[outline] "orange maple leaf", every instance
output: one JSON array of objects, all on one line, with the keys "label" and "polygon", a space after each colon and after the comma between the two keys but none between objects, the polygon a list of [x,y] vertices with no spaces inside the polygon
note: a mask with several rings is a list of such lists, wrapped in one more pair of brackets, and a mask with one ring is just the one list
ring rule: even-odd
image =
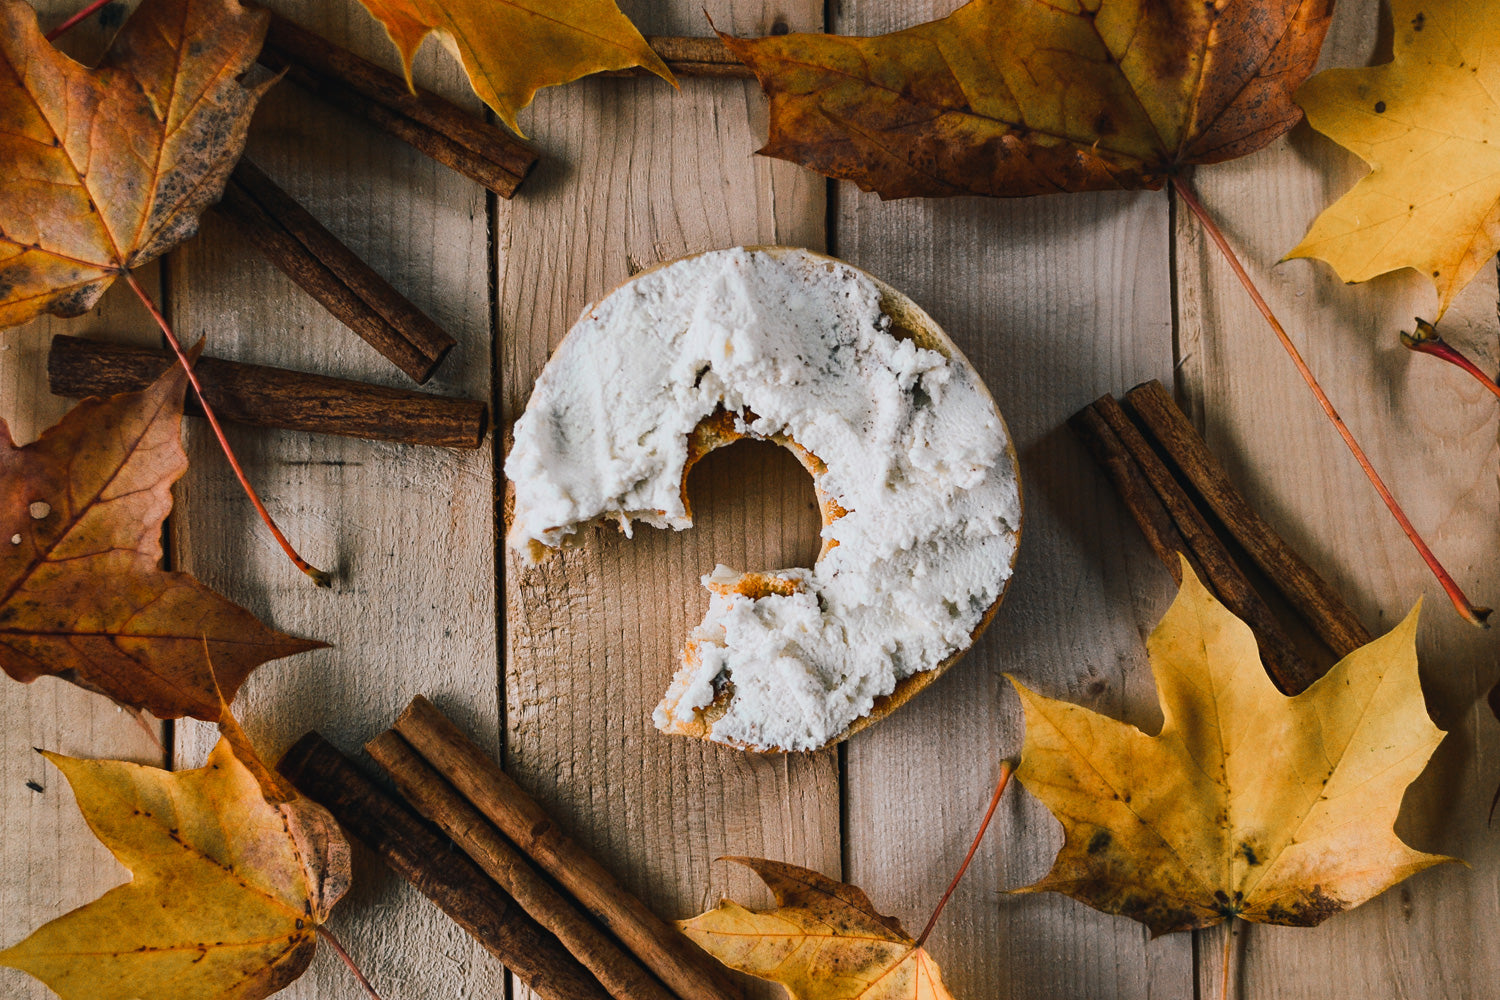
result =
[{"label": "orange maple leaf", "polygon": [[154,385],[142,391],[83,401],[34,443],[18,448],[0,420],[0,668],[19,681],[52,674],[163,718],[187,715],[211,721],[221,718],[219,686],[230,700],[248,675],[262,662],[327,645],[278,633],[187,574],[160,570],[162,522],[172,506],[171,486],[188,468],[180,431],[186,372],[175,364]]},{"label": "orange maple leaf", "polygon": [[248,88],[237,79],[256,62],[269,16],[232,0],[147,0],[121,30],[98,69],[86,68],[55,49],[42,35],[35,14],[25,0],[0,0],[0,159],[7,167],[0,193],[0,327],[15,326],[47,311],[68,318],[88,311],[118,275],[158,257],[196,232],[198,215],[218,198],[243,148],[250,117],[267,84]]}]

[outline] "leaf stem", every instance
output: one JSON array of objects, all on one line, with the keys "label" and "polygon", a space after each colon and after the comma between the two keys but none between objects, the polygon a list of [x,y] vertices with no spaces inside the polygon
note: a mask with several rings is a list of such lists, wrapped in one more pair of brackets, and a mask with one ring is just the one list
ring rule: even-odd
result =
[{"label": "leaf stem", "polygon": [[1494,395],[1500,398],[1500,386],[1466,356],[1443,339],[1433,324],[1417,318],[1415,333],[1400,332],[1401,345],[1414,352],[1431,355],[1456,366],[1469,374]]},{"label": "leaf stem", "polygon": [[335,936],[321,924],[315,928],[317,934],[329,945],[348,967],[357,981],[365,990],[373,1000],[381,1000],[376,991]]},{"label": "leaf stem", "polygon": [[1307,364],[1229,245],[1226,237],[1199,201],[1188,182],[1180,177],[1173,180],[1174,189],[1217,246],[1292,360],[1297,369],[1388,509],[1441,585],[1455,608],[1466,622],[1486,629],[1490,609],[1476,606],[1470,601],[1417,532],[1328,398]]},{"label": "leaf stem", "polygon": [[89,4],[45,35],[46,40],[53,41],[109,4],[113,0],[93,0]]},{"label": "leaf stem", "polygon": [[1236,926],[1236,918],[1231,915],[1226,922],[1222,962],[1221,1000],[1229,1000],[1231,979],[1231,963],[1233,956],[1233,944]]},{"label": "leaf stem", "polygon": [[940,915],[963,877],[977,851],[1013,773],[1013,767],[1011,761],[1004,761],[1001,766],[1000,775],[993,795],[976,835],[966,856],[950,884],[937,905],[927,924],[915,942],[914,948],[922,948],[936,924]]},{"label": "leaf stem", "polygon": [[206,417],[231,467],[247,496],[285,554],[299,569],[321,587],[332,586],[329,575],[312,566],[297,553],[274,521],[255,491],[232,449],[216,416],[205,396],[192,364],[163,314],[129,270],[121,269],[124,277],[160,327],[185,370]]}]

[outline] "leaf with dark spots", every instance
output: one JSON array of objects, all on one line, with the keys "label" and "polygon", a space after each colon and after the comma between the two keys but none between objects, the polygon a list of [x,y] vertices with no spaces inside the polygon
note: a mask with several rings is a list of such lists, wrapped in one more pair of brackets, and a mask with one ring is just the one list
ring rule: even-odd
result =
[{"label": "leaf with dark spots", "polygon": [[1500,23],[1492,0],[1392,0],[1396,28],[1392,61],[1380,66],[1330,69],[1309,80],[1297,94],[1312,126],[1362,158],[1372,170],[1316,219],[1305,238],[1288,256],[1324,259],[1344,281],[1357,282],[1406,267],[1430,277],[1437,291],[1439,316],[1448,309],[1457,293],[1485,269],[1500,247]]},{"label": "leaf with dark spots", "polygon": [[133,880],[46,924],[22,942],[0,953],[0,964],[26,971],[51,987],[64,1000],[133,1000],[144,997],[204,997],[256,1000],[280,991],[304,972],[316,949],[316,930],[350,885],[349,848],[327,810],[287,788],[259,759],[227,710],[220,727],[223,735],[204,768],[174,773],[121,761],[92,761],[46,754],[71,783],[81,812],[96,835],[132,873]]},{"label": "leaf with dark spots", "polygon": [[890,198],[974,194],[1007,197],[1066,191],[1156,187],[1187,165],[1229,160],[1263,147],[1301,119],[1291,94],[1312,70],[1331,17],[1332,0],[1262,0],[1218,5],[1197,0],[1089,0],[1067,5],[1022,0],[974,0],[948,17],[880,37],[792,34],[749,40],[723,36],[730,48],[753,69],[771,99],[771,132],[763,154],[787,159]]},{"label": "leaf with dark spots", "polygon": [[251,114],[266,85],[248,88],[238,78],[255,63],[269,16],[235,0],[145,0],[116,37],[102,64],[94,70],[76,63],[46,41],[27,0],[0,0],[0,162],[7,164],[0,205],[0,327],[18,325],[46,312],[69,317],[89,311],[118,274],[154,259],[195,233],[199,214],[217,199],[242,151]]},{"label": "leaf with dark spots", "polygon": [[231,699],[247,676],[261,663],[324,645],[274,631],[189,575],[161,570],[161,529],[172,504],[171,486],[188,468],[180,432],[186,372],[175,365],[148,389],[80,403],[37,441],[18,448],[0,420],[0,669],[21,682],[52,674],[163,718],[187,715],[211,721],[220,718],[221,692]]},{"label": "leaf with dark spots", "polygon": [[783,984],[795,1000],[952,1000],[935,962],[892,917],[879,914],[861,889],[794,865],[752,858],[731,858],[755,871],[772,891],[778,907],[765,911],[752,911],[726,899],[714,909],[678,924],[686,935],[729,968]]},{"label": "leaf with dark spots", "polygon": [[1415,655],[1416,610],[1391,633],[1350,654],[1299,696],[1282,696],[1262,667],[1253,633],[1207,591],[1184,562],[1182,591],[1147,642],[1164,721],[1156,736],[1076,705],[1043,697],[1018,684],[1027,727],[1018,778],[1063,823],[1065,842],[1046,878],[1021,891],[1057,891],[1101,910],[1138,919],[1156,934],[1210,926],[1232,918],[1309,927],[1370,898],[1418,871],[1452,859],[1415,851],[1392,830],[1406,788],[1418,775],[1444,735],[1427,716]]}]

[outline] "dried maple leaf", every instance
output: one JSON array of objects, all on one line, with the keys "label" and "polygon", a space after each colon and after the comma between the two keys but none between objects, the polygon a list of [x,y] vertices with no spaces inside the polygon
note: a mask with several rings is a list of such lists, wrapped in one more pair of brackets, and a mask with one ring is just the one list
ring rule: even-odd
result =
[{"label": "dried maple leaf", "polygon": [[[188,467],[180,430],[186,373],[175,365],[147,390],[82,402],[32,444],[17,448],[0,420],[0,667],[18,681],[53,674],[164,718],[190,715],[211,721],[220,718],[219,684],[229,698],[259,663],[325,645],[279,633],[186,574],[160,570],[162,522],[172,506],[171,486]],[[210,655],[217,667],[218,685],[207,660]]]},{"label": "dried maple leaf", "polygon": [[862,890],[798,866],[755,858],[730,858],[754,870],[774,893],[778,908],[756,913],[726,899],[716,908],[678,924],[686,935],[729,968],[781,983],[799,1000],[951,1000],[936,963],[902,928],[896,919],[878,913]]},{"label": "dried maple leaf", "polygon": [[0,161],[7,165],[0,189],[0,327],[17,325],[45,312],[74,317],[89,310],[117,275],[159,256],[196,232],[198,215],[221,195],[224,184],[242,150],[249,119],[264,87],[246,88],[236,78],[255,63],[269,15],[242,7],[237,0],[146,0],[120,31],[99,69],[88,69],[59,52],[44,37],[26,0],[0,0]]},{"label": "dried maple leaf", "polygon": [[175,773],[120,761],[87,761],[49,753],[45,756],[64,773],[93,832],[133,874],[134,880],[45,925],[22,942],[0,953],[0,963],[26,972],[45,983],[64,1000],[133,1000],[144,997],[256,1000],[276,993],[303,973],[315,952],[317,929],[350,885],[349,846],[326,810],[290,789],[262,764],[226,710],[220,740],[201,769]]},{"label": "dried maple leaf", "polygon": [[674,79],[669,69],[612,0],[360,0],[383,25],[401,54],[410,83],[412,61],[428,34],[436,34],[461,62],[477,95],[513,130],[519,131],[514,115],[530,103],[539,88],[565,83],[593,73],[642,66],[671,83]]},{"label": "dried maple leaf", "polygon": [[1445,312],[1455,296],[1500,248],[1500,22],[1488,0],[1392,0],[1395,31],[1393,62],[1370,68],[1329,69],[1307,82],[1296,95],[1312,126],[1361,157],[1372,171],[1319,216],[1304,239],[1288,256],[1320,258],[1330,264],[1345,281],[1355,282],[1407,267],[1430,276],[1439,294],[1439,313]]},{"label": "dried maple leaf", "polygon": [[1228,160],[1262,147],[1301,119],[1291,94],[1312,69],[1331,16],[1332,0],[1160,0],[1076,0],[1057,4],[1029,0],[974,0],[948,17],[887,35],[866,38],[805,34],[724,40],[755,72],[771,99],[771,137],[761,153],[794,161],[888,197],[963,195],[1019,196],[1061,191],[1160,187],[1167,176],[1187,165]]},{"label": "dried maple leaf", "polygon": [[1416,610],[1396,629],[1346,657],[1295,698],[1279,693],[1261,666],[1252,631],[1218,602],[1184,564],[1182,589],[1147,643],[1165,723],[1156,737],[1081,707],[1039,696],[1017,683],[1027,721],[1023,757],[1017,776],[1062,821],[1067,839],[1048,876],[1024,891],[1059,891],[1101,910],[1140,920],[1156,934],[1208,926],[1230,918],[1307,927],[1359,904],[1420,870],[1452,859],[1415,851],[1392,831],[1406,787],[1415,779],[1444,735],[1427,716],[1415,656]]}]

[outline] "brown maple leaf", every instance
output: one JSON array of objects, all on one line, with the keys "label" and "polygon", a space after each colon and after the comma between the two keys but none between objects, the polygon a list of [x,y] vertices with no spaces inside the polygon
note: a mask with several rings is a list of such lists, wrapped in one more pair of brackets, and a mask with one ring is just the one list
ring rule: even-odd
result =
[{"label": "brown maple leaf", "polygon": [[1158,187],[1184,166],[1233,159],[1267,144],[1301,119],[1291,95],[1312,70],[1331,17],[1332,0],[1086,0],[1056,5],[1038,0],[974,0],[946,18],[876,38],[794,34],[756,39],[722,38],[754,71],[771,99],[771,137],[760,153],[789,160],[889,197],[958,195],[1021,196],[1063,191]]},{"label": "brown maple leaf", "polygon": [[218,198],[243,146],[251,114],[266,85],[245,87],[238,77],[255,63],[269,17],[264,11],[247,9],[236,0],[146,0],[121,30],[98,69],[84,67],[56,50],[44,37],[26,0],[0,0],[0,160],[6,167],[0,190],[0,327],[14,326],[47,311],[64,317],[86,313],[118,274],[154,259],[196,232],[198,215]]},{"label": "brown maple leaf", "polygon": [[142,391],[83,401],[31,445],[16,447],[4,422],[0,420],[0,665],[12,678],[28,682],[52,674],[163,718],[187,715],[211,721],[220,718],[220,693],[231,700],[244,680],[260,663],[326,645],[279,633],[186,574],[160,570],[162,522],[172,506],[171,486],[188,468],[180,431],[186,372],[176,364],[153,385]]}]

